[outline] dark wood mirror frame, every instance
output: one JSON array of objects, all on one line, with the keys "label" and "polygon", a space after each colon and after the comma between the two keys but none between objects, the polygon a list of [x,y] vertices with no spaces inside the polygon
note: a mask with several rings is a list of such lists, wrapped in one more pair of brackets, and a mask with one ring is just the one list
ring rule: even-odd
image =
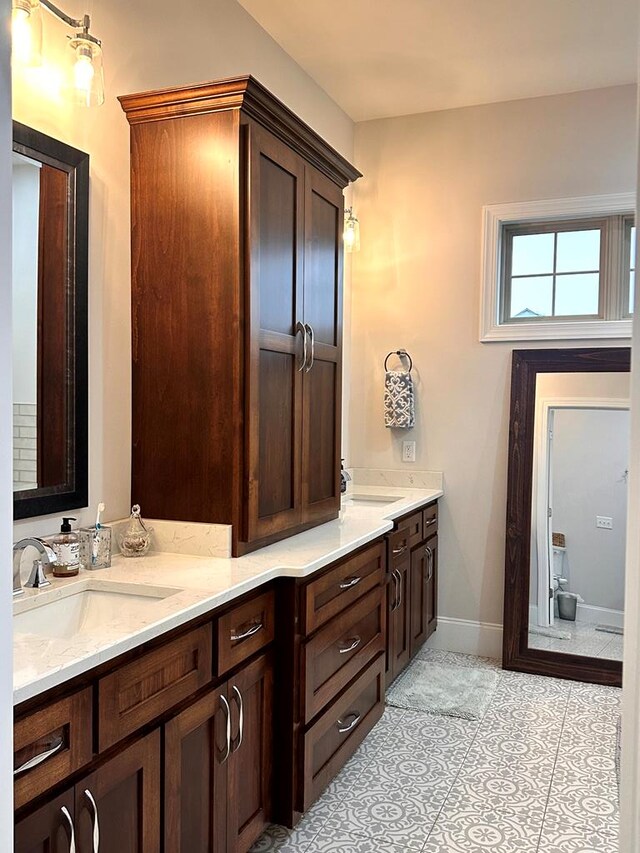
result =
[{"label": "dark wood mirror frame", "polygon": [[[64,170],[68,175],[66,202],[69,242],[67,261],[66,299],[63,308],[71,319],[67,334],[67,358],[64,368],[69,390],[66,409],[67,434],[65,461],[67,472],[66,482],[49,487],[14,493],[14,519],[19,519],[60,512],[87,506],[88,500],[88,218],[89,196],[89,155],[22,124],[13,122],[13,150],[30,158]],[[38,404],[44,416],[48,405],[46,394],[50,395],[51,404],[56,404],[56,387],[41,388],[45,383],[38,382]],[[55,323],[48,311],[47,320]]]},{"label": "dark wood mirror frame", "polygon": [[528,646],[530,555],[536,378],[539,373],[629,372],[631,349],[605,348],[518,350],[513,351],[510,412],[504,604],[503,663],[505,669],[616,686],[622,684],[622,663],[618,661],[533,649]]}]

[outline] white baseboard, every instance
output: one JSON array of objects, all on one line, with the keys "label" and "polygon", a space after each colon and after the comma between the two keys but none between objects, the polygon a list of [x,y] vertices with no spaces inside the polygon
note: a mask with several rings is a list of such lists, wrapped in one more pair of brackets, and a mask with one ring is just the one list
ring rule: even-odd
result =
[{"label": "white baseboard", "polygon": [[502,660],[502,625],[438,616],[437,629],[427,642],[427,647],[447,651],[451,651],[498,659]]},{"label": "white baseboard", "polygon": [[606,624],[618,627],[623,629],[624,615],[623,611],[590,605],[578,603],[576,617],[577,621],[594,624]]}]

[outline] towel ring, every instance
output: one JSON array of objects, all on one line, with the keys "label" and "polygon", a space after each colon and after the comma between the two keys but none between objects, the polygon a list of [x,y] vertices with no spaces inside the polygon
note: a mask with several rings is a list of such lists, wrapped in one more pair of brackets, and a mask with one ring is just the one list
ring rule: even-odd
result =
[{"label": "towel ring", "polygon": [[384,366],[385,373],[387,370],[387,364],[390,357],[394,355],[398,356],[401,360],[403,357],[408,359],[409,363],[409,374],[412,370],[413,365],[412,358],[406,350],[398,350],[389,352],[385,359]]}]

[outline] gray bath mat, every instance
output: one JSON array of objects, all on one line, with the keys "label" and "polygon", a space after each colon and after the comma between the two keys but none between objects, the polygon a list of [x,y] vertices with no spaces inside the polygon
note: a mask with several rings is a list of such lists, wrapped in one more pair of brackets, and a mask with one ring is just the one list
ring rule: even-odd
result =
[{"label": "gray bath mat", "polygon": [[498,682],[498,675],[496,671],[481,668],[451,665],[427,661],[417,658],[397,680],[391,687],[386,697],[387,704],[395,707],[441,715],[473,720],[482,718],[487,709]]},{"label": "gray bath mat", "polygon": [[618,627],[605,624],[600,624],[596,626],[595,631],[600,632],[608,633],[618,635],[623,635],[623,628]]},{"label": "gray bath mat", "polygon": [[538,635],[557,639],[570,640],[572,637],[571,632],[551,627],[545,627],[533,626],[529,628],[529,633],[533,635]]}]

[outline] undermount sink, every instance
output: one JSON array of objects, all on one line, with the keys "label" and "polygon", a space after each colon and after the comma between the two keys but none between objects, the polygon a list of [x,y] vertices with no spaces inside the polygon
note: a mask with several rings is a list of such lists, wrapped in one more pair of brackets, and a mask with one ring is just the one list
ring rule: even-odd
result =
[{"label": "undermount sink", "polygon": [[37,597],[19,600],[14,603],[13,628],[15,633],[35,634],[51,638],[68,638],[81,634],[86,634],[111,623],[152,615],[154,607],[161,601],[183,590],[177,588],[150,586],[89,579],[83,582],[41,592]]},{"label": "undermount sink", "polygon": [[345,504],[353,506],[387,505],[398,501],[403,498],[400,496],[378,495],[380,494],[372,495],[353,493],[345,496],[344,500]]}]

